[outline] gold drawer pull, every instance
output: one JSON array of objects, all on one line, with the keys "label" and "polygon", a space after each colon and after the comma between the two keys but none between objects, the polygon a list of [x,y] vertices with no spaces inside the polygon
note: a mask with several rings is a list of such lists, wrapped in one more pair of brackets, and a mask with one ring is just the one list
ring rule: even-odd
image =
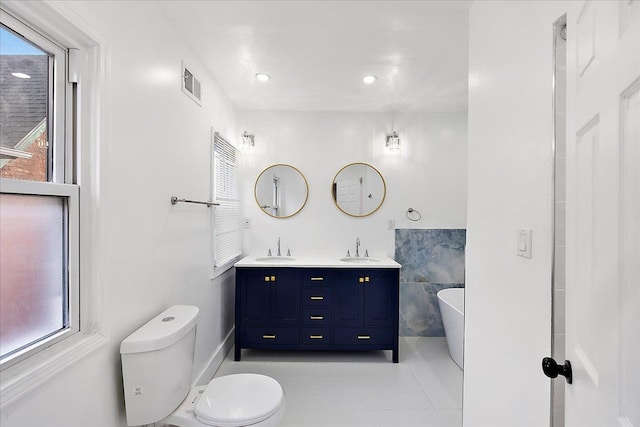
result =
[{"label": "gold drawer pull", "polygon": [[364,282],[369,282],[370,281],[370,277],[369,276],[365,276],[364,280],[366,281]]},{"label": "gold drawer pull", "polygon": [[310,335],[309,338],[312,339],[323,339],[323,335]]},{"label": "gold drawer pull", "polygon": [[271,281],[276,281],[276,276],[271,276]]},{"label": "gold drawer pull", "polygon": [[325,298],[322,296],[312,296],[311,295],[310,300],[322,300]]},{"label": "gold drawer pull", "polygon": [[364,278],[362,277],[360,277],[359,279],[358,277],[359,283],[363,283],[364,282]]},{"label": "gold drawer pull", "polygon": [[276,335],[263,335],[263,337],[262,335],[263,339],[275,339],[276,337]]},{"label": "gold drawer pull", "polygon": [[269,282],[270,281],[270,277],[269,276],[265,276],[264,279],[265,282]]},{"label": "gold drawer pull", "polygon": [[322,320],[325,318],[322,316],[310,316],[310,319],[313,320]]},{"label": "gold drawer pull", "polygon": [[325,279],[322,277],[311,277],[310,280],[313,281],[322,281]]},{"label": "gold drawer pull", "polygon": [[356,337],[360,340],[369,340],[371,337],[368,335],[359,335]]}]

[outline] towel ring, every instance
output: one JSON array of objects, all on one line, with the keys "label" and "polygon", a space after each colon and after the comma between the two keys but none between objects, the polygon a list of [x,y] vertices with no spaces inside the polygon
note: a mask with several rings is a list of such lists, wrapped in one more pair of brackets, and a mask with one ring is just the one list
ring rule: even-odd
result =
[{"label": "towel ring", "polygon": [[406,213],[407,218],[411,221],[412,221],[416,222],[421,220],[422,216],[418,211],[412,208],[409,208]]}]

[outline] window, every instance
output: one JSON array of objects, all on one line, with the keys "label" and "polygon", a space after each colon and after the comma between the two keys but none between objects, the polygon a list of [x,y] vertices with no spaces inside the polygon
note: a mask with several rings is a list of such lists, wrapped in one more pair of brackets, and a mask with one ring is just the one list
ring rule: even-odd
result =
[{"label": "window", "polygon": [[78,242],[69,238],[78,234],[78,189],[68,168],[72,169],[72,136],[65,132],[70,119],[65,113],[72,100],[73,87],[67,80],[67,51],[18,22],[3,22],[0,29],[0,112],[2,157],[0,161],[0,228],[0,331],[0,362],[3,369],[78,330],[77,275]]},{"label": "window", "polygon": [[236,148],[216,132],[213,132],[213,157],[212,166],[213,170],[212,177],[213,200],[220,205],[214,207],[213,212],[213,276],[215,277],[230,268],[241,254],[242,234],[241,208],[239,194],[239,176],[238,159],[239,153]]},{"label": "window", "polygon": [[[99,230],[99,149],[104,130],[99,126],[102,108],[104,49],[98,42],[66,17],[54,6],[45,2],[5,2],[0,5],[0,345],[0,409],[3,409],[108,341],[101,331],[102,321],[100,278],[101,234]],[[37,22],[37,28],[26,23]],[[78,81],[82,77],[82,91]]]}]

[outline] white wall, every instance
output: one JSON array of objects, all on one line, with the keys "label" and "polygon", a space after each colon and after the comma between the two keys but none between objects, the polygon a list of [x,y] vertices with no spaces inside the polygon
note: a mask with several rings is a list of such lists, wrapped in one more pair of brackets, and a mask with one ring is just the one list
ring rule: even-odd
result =
[{"label": "white wall", "polygon": [[[552,156],[553,124],[552,97],[553,23],[564,14],[565,2],[526,2],[476,1],[470,10],[469,166],[466,285],[464,402],[463,417],[465,426],[549,426],[550,414],[550,381],[541,372],[541,359],[551,353],[551,282],[553,193],[552,188],[553,161]],[[533,228],[532,260],[515,256],[517,228]]]},{"label": "white wall", "polygon": [[[466,113],[420,113],[408,114],[250,111],[241,113],[238,123],[251,134],[256,135],[254,152],[244,152],[242,156],[244,212],[244,216],[251,219],[251,228],[245,232],[245,250],[247,254],[266,255],[268,248],[275,249],[277,238],[281,237],[283,254],[290,248],[293,255],[311,255],[316,254],[344,256],[348,248],[354,254],[356,236],[362,240],[361,254],[368,248],[370,255],[394,255],[394,232],[388,228],[388,220],[394,220],[397,228],[466,228]],[[298,168],[305,176],[309,185],[309,199],[303,210],[294,217],[283,219],[272,218],[260,211],[254,200],[254,182],[261,171],[274,163],[288,163]],[[334,204],[331,195],[331,185],[336,174],[342,167],[351,162],[366,162],[378,169],[386,180],[387,194],[382,207],[370,217],[355,218],[342,213]],[[401,139],[402,150],[395,154],[384,154],[385,135],[391,133],[392,121]],[[423,213],[421,222],[409,222],[404,214],[411,207]]]},{"label": "white wall", "polygon": [[[207,75],[189,47],[152,2],[91,2],[55,3],[74,21],[98,34],[111,53],[108,68],[107,114],[102,117],[108,137],[101,149],[101,157],[94,167],[102,192],[96,195],[104,238],[94,249],[104,256],[99,260],[105,315],[104,329],[110,342],[3,411],[1,417],[3,427],[19,426],[112,427],[125,425],[119,347],[121,340],[153,316],[172,304],[195,304],[201,308],[196,347],[194,377],[202,371],[233,326],[233,274],[227,274],[212,282],[209,277],[210,257],[210,219],[207,207],[181,204],[173,207],[169,202],[172,195],[196,199],[208,199],[210,195],[210,126],[233,140],[240,132],[234,127],[235,111],[212,77]],[[202,82],[203,106],[199,107],[180,91],[181,60],[191,66]]]}]

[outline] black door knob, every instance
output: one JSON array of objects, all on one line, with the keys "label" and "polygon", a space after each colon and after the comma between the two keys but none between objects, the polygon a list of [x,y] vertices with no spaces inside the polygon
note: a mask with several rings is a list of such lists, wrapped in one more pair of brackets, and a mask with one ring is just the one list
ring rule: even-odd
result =
[{"label": "black door knob", "polygon": [[542,368],[545,375],[550,378],[555,378],[559,375],[564,376],[568,384],[572,384],[572,370],[570,361],[566,360],[563,365],[559,365],[553,358],[549,357],[545,357],[542,361]]}]

